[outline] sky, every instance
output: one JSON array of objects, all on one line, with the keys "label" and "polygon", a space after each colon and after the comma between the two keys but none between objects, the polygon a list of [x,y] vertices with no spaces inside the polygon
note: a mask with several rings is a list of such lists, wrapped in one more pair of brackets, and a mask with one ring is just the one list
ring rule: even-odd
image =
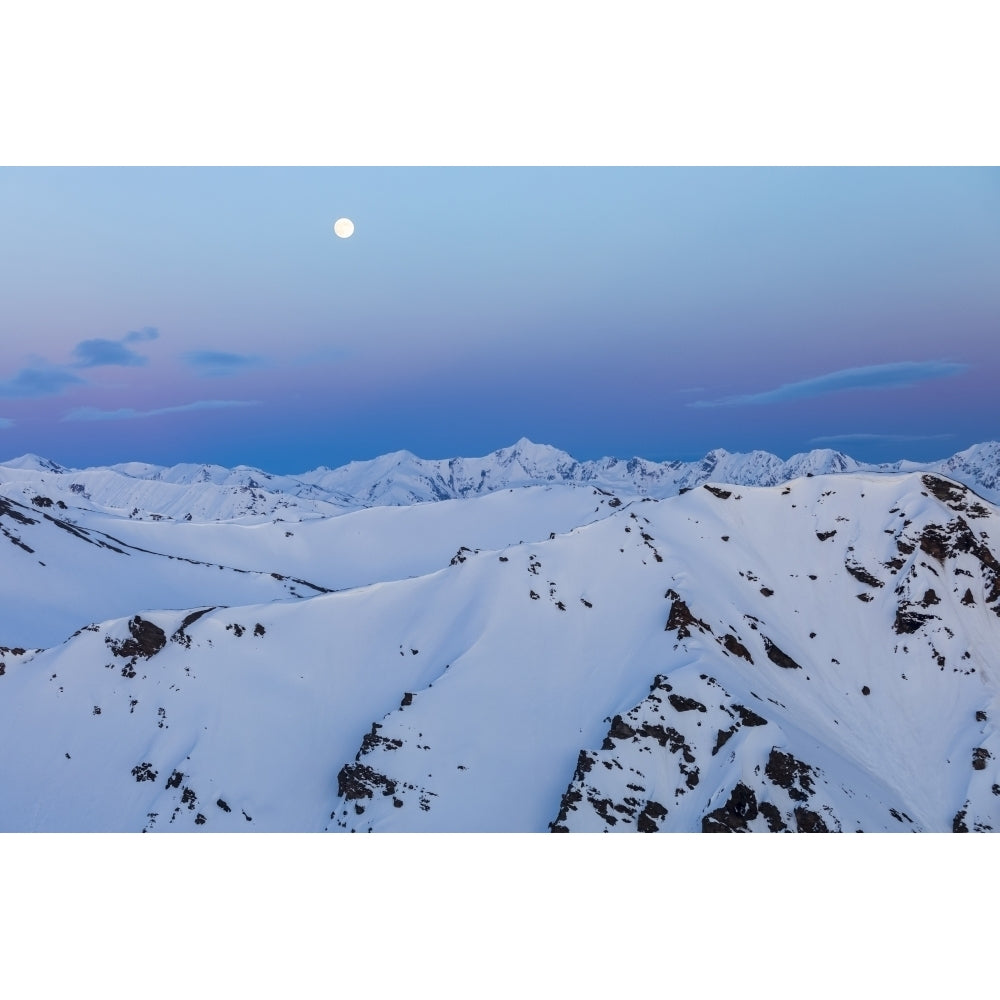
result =
[{"label": "sky", "polygon": [[[288,474],[406,449],[426,458],[484,455],[524,436],[588,459],[603,456],[694,459],[709,450],[794,452],[829,446],[864,460],[932,459],[1000,435],[1000,280],[1000,170],[988,168],[574,167],[119,167],[0,168],[0,453],[6,458],[32,452],[72,467],[128,461],[241,463]],[[355,235],[340,240],[331,227],[343,215],[355,221]]]}]

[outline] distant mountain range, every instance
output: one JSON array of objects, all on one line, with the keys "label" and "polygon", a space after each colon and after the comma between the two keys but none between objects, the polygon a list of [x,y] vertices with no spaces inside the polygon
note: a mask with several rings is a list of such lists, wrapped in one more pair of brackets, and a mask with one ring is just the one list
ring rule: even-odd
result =
[{"label": "distant mountain range", "polygon": [[0,494],[30,498],[38,493],[76,506],[131,517],[202,521],[327,516],[364,507],[404,505],[477,496],[506,489],[536,485],[573,484],[590,486],[620,494],[662,499],[711,481],[738,485],[771,486],[804,476],[856,472],[934,472],[961,482],[995,503],[1000,501],[1000,441],[984,442],[937,462],[861,463],[838,451],[821,449],[783,459],[762,450],[737,455],[718,448],[696,462],[609,458],[580,462],[561,450],[524,439],[481,458],[422,459],[404,450],[333,469],[322,467],[297,475],[283,476],[244,466],[229,469],[214,465],[183,464],[170,467],[133,463],[79,470],[64,468],[46,459],[29,454],[0,464]]}]

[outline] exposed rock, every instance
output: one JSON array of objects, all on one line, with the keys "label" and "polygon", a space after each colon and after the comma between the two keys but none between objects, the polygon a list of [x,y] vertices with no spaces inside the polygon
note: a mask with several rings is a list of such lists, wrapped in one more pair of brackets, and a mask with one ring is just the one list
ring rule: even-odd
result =
[{"label": "exposed rock", "polygon": [[739,727],[735,725],[726,730],[718,730],[715,744],[712,751],[714,757],[718,752],[729,740]]},{"label": "exposed rock", "polygon": [[724,500],[729,498],[733,495],[731,491],[727,490],[707,484],[703,484],[705,489],[717,497]]},{"label": "exposed rock", "polygon": [[692,764],[695,758],[689,746],[681,733],[671,727],[665,727],[661,724],[655,724],[643,723],[640,733],[643,737],[655,739],[660,747],[665,747],[669,744],[672,754],[682,750],[685,763]]},{"label": "exposed rock", "polygon": [[755,792],[740,781],[734,788],[726,804],[702,818],[702,832],[708,833],[747,832],[749,822],[756,818],[759,812]]},{"label": "exposed rock", "polygon": [[898,607],[894,622],[894,629],[897,634],[910,634],[914,633],[924,625],[928,620],[932,619],[936,616],[923,614],[907,610],[902,605]]},{"label": "exposed rock", "polygon": [[764,642],[766,654],[771,661],[780,667],[787,669],[801,669],[800,665],[784,652],[766,636],[762,636]]},{"label": "exposed rock", "polygon": [[690,630],[692,626],[697,628],[704,632],[712,632],[711,627],[705,622],[694,617],[685,602],[678,597],[673,601],[666,626],[665,631],[677,631],[680,639],[689,638],[691,634]]},{"label": "exposed rock", "polygon": [[966,509],[967,488],[961,485],[930,474],[921,477],[924,486],[938,499],[956,511]]},{"label": "exposed rock", "polygon": [[176,642],[190,648],[191,640],[190,636],[186,633],[187,628],[203,616],[213,610],[214,606],[205,608],[189,613],[171,636],[171,641]]},{"label": "exposed rock", "polygon": [[154,770],[150,762],[143,762],[132,768],[131,773],[137,782],[155,781],[158,772]]},{"label": "exposed rock", "polygon": [[919,542],[921,550],[943,563],[949,554],[948,539],[940,525],[930,524],[923,529]]},{"label": "exposed rock", "polygon": [[772,783],[786,789],[792,799],[805,802],[813,792],[812,768],[807,764],[776,748],[772,748],[765,769],[765,774]]},{"label": "exposed rock", "polygon": [[798,805],[794,811],[796,821],[797,831],[807,833],[826,833],[830,832],[827,826],[819,814]]},{"label": "exposed rock", "polygon": [[650,799],[646,804],[637,819],[637,831],[643,833],[652,833],[660,831],[656,821],[665,818],[669,811],[661,804]]},{"label": "exposed rock", "polygon": [[615,715],[608,735],[612,738],[618,740],[631,739],[635,734],[635,730],[625,722],[620,715]]},{"label": "exposed rock", "polygon": [[131,638],[119,643],[110,643],[114,655],[121,657],[151,657],[166,645],[166,636],[163,630],[152,622],[145,620],[138,616],[134,616],[128,623]]},{"label": "exposed rock", "polygon": [[731,707],[739,714],[743,725],[750,727],[768,725],[767,720],[751,710],[740,704],[733,704]]},{"label": "exposed rock", "polygon": [[378,730],[381,726],[377,723],[373,723],[371,731],[363,737],[361,747],[356,756],[355,761],[372,752],[377,748],[387,750],[394,750],[402,748],[404,742],[398,738],[390,738],[379,735]]},{"label": "exposed rock", "polygon": [[730,653],[744,659],[753,664],[752,658],[746,647],[732,634],[727,634],[723,640],[724,648]]},{"label": "exposed rock", "polygon": [[855,578],[869,586],[879,588],[883,587],[884,583],[859,564],[858,564],[849,561],[845,563],[845,569]]},{"label": "exposed rock", "polygon": [[780,812],[774,804],[763,800],[759,805],[760,813],[765,817],[770,832],[780,832],[786,830],[787,826],[783,820]]},{"label": "exposed rock", "polygon": [[695,699],[684,697],[674,693],[668,694],[668,700],[677,712],[683,712],[695,710],[704,713],[707,711],[705,705]]},{"label": "exposed rock", "polygon": [[22,513],[16,507],[23,507],[15,501],[11,501],[6,498],[0,497],[0,516],[7,516],[16,521],[24,525],[31,525],[40,523],[35,519]]},{"label": "exposed rock", "polygon": [[974,533],[963,518],[959,517],[945,527],[935,524],[927,524],[920,538],[921,549],[942,563],[950,556],[960,553],[967,553],[972,555],[980,562],[987,584],[991,588],[985,602],[992,603],[1000,598],[1000,562],[988,547]]},{"label": "exposed rock", "polygon": [[373,797],[374,789],[381,788],[384,796],[394,795],[396,788],[396,782],[366,765],[355,762],[344,766],[338,774],[338,795],[349,801]]}]

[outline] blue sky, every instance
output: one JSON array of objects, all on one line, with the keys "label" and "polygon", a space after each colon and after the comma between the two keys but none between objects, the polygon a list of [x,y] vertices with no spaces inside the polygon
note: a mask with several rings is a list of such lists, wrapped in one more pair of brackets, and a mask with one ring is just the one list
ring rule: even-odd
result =
[{"label": "blue sky", "polygon": [[[524,436],[560,447],[583,459],[609,455],[691,459],[714,447],[770,450],[784,456],[814,447],[837,447],[861,459],[934,458],[1000,435],[998,394],[1000,286],[1000,170],[983,168],[434,168],[65,168],[0,168],[0,453],[7,458],[31,451],[72,466],[129,461],[243,463],[282,473],[342,464],[404,447],[426,457],[484,454]],[[331,228],[340,215],[355,220],[355,236],[339,240]]]}]

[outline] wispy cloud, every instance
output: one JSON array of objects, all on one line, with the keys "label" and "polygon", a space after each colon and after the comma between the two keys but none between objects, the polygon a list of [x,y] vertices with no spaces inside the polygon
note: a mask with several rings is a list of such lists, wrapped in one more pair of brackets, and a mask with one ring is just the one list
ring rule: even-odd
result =
[{"label": "wispy cloud", "polygon": [[828,435],[811,438],[809,444],[837,443],[904,442],[914,442],[952,439],[955,435],[948,433],[924,435],[891,434],[871,433],[845,433],[847,434]]},{"label": "wispy cloud", "polygon": [[225,400],[208,400],[144,411],[126,408],[110,411],[101,410],[94,407],[81,407],[64,414],[63,421],[110,421],[140,419],[185,412],[255,406],[259,405],[259,401]]},{"label": "wispy cloud", "polygon": [[85,340],[76,345],[73,352],[76,359],[72,367],[83,368],[106,366],[115,366],[136,367],[145,365],[148,359],[125,345],[129,343],[150,341],[159,338],[159,333],[156,328],[147,326],[135,331],[130,331],[121,338],[116,340],[101,338]]},{"label": "wispy cloud", "polygon": [[8,429],[14,426],[16,422],[11,419],[0,417],[0,430],[4,429]]},{"label": "wispy cloud", "polygon": [[103,366],[119,366],[134,367],[146,365],[148,359],[134,352],[119,341],[104,339],[88,339],[77,344],[73,351],[75,358],[74,367],[85,368]]},{"label": "wispy cloud", "polygon": [[145,327],[140,330],[127,332],[121,339],[94,338],[81,341],[73,349],[74,360],[68,364],[54,364],[47,360],[36,356],[29,359],[29,363],[10,379],[0,380],[0,398],[35,398],[59,394],[70,386],[87,384],[87,380],[74,373],[78,370],[106,366],[133,367],[144,366],[148,359],[124,345],[128,342],[150,341],[159,337],[158,329],[151,327]]},{"label": "wispy cloud", "polygon": [[208,350],[199,350],[185,353],[182,357],[184,361],[192,367],[203,377],[219,377],[237,374],[243,371],[261,367],[265,365],[264,359],[255,356]]},{"label": "wispy cloud", "polygon": [[774,389],[758,393],[727,397],[715,400],[698,400],[685,405],[693,407],[712,407],[768,404],[810,398],[853,389],[879,389],[908,387],[927,381],[958,375],[968,369],[968,364],[942,361],[904,362],[845,369],[797,382],[785,384]]},{"label": "wispy cloud", "polygon": [[159,332],[157,328],[147,326],[137,331],[129,331],[123,339],[123,342],[135,342],[153,340],[159,338]]},{"label": "wispy cloud", "polygon": [[23,369],[10,379],[5,381],[0,381],[0,397],[13,398],[34,398],[58,394],[68,387],[77,384],[84,384],[84,380],[62,367],[51,365],[43,362]]}]

